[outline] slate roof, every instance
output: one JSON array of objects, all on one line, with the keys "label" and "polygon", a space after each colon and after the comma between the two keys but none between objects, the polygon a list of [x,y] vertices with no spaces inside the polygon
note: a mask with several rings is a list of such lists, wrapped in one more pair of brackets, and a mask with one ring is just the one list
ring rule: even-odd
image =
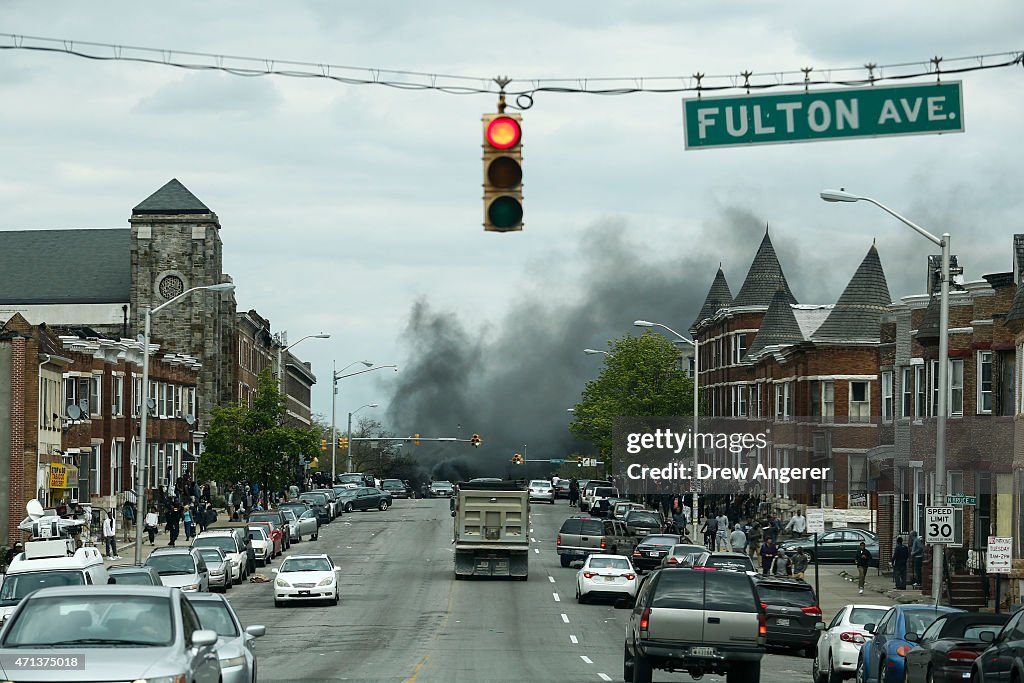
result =
[{"label": "slate roof", "polygon": [[[941,297],[938,295],[932,295],[916,334],[916,339],[937,339],[939,335],[941,304]],[[1014,304],[1016,304],[1017,298],[1015,295]],[[1011,306],[1011,313],[1014,307]]]},{"label": "slate roof", "polygon": [[128,303],[130,299],[131,277],[130,232],[128,228],[110,229],[35,230],[25,231],[0,231],[0,304],[115,303]]},{"label": "slate roof", "polygon": [[192,214],[208,214],[213,212],[206,206],[176,179],[172,179],[133,209],[133,215],[143,215],[152,214],[169,215]]},{"label": "slate roof", "polygon": [[765,234],[751,265],[745,280],[739,292],[732,303],[732,307],[753,306],[769,306],[776,292],[781,290],[790,304],[798,303],[790,289],[780,264],[766,228]]},{"label": "slate roof", "polygon": [[814,334],[813,341],[846,341],[865,340],[878,341],[880,337],[880,324],[882,316],[892,302],[885,276],[876,247],[872,245],[826,320]]},{"label": "slate roof", "polygon": [[696,319],[691,327],[691,332],[701,321],[714,316],[719,309],[728,307],[732,302],[732,298],[731,291],[727,282],[721,266],[718,270],[701,309]]},{"label": "slate roof", "polygon": [[743,360],[747,361],[755,359],[766,347],[790,345],[804,341],[804,335],[799,325],[786,292],[779,289],[774,295],[753,342]]},{"label": "slate roof", "polygon": [[1024,320],[1024,285],[1018,285],[1014,298],[1008,311],[1005,320],[1008,322],[1018,320]]}]

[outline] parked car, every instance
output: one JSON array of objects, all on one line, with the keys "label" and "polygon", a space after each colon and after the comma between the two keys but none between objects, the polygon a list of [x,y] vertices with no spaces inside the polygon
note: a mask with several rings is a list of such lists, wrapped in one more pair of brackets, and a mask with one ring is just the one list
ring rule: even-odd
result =
[{"label": "parked car", "polygon": [[289,539],[291,543],[301,542],[301,537],[299,533],[297,516],[293,510],[289,508],[283,508],[281,511],[286,520],[290,538]]},{"label": "parked car", "polygon": [[262,511],[251,512],[248,517],[248,522],[251,524],[255,522],[270,522],[274,529],[280,530],[280,534],[283,550],[288,550],[290,546],[291,533],[288,527],[288,523],[282,511],[278,510]]},{"label": "parked car", "polygon": [[635,601],[623,599],[616,603],[616,608],[631,609],[627,625],[624,650],[623,679],[636,683],[651,683],[654,669],[686,671],[695,679],[707,674],[726,675],[729,683],[759,683],[762,658],[765,652],[765,615],[750,577],[734,572],[673,569],[655,571],[644,582]]},{"label": "parked car", "polygon": [[[843,528],[833,530],[816,535],[818,539],[817,550],[818,561],[822,563],[854,563],[860,542],[864,542],[867,550],[871,553],[872,559],[871,566],[878,566],[879,556],[878,536],[868,531],[854,528]],[[779,543],[779,548],[788,555],[794,554],[798,548],[803,548],[812,563],[814,559],[815,548],[814,539],[815,534],[804,538],[787,540]]]},{"label": "parked car", "polygon": [[187,598],[197,614],[202,628],[216,631],[218,638],[215,648],[221,669],[222,683],[253,683],[257,681],[257,660],[254,644],[255,639],[265,635],[266,627],[262,625],[255,625],[243,628],[237,615],[225,597],[213,594],[190,594]]},{"label": "parked car", "polygon": [[652,534],[659,534],[665,531],[665,521],[660,512],[640,509],[633,509],[626,512],[623,519],[630,534],[638,536],[646,536]]},{"label": "parked car", "polygon": [[567,479],[559,479],[554,485],[555,499],[562,498],[568,499],[570,490],[571,481]]},{"label": "parked car", "polygon": [[659,568],[692,568],[695,560],[699,557],[707,552],[707,548],[704,546],[683,543],[674,545],[666,555],[662,559]]},{"label": "parked car", "polygon": [[1019,609],[1010,615],[1009,619],[996,636],[990,646],[974,659],[971,671],[971,683],[987,683],[1022,680],[1020,676],[1024,669],[1024,610]]},{"label": "parked car", "polygon": [[430,485],[429,490],[431,497],[450,497],[453,493],[453,486],[451,482],[447,481],[433,481]]},{"label": "parked car", "polygon": [[638,575],[627,556],[594,554],[587,557],[577,575],[576,598],[581,604],[592,597],[610,596],[618,598],[624,595],[635,599],[639,584]]},{"label": "parked car", "polygon": [[594,489],[599,486],[604,487],[613,487],[612,482],[605,480],[588,480],[585,485],[580,482],[580,500],[579,504],[581,512],[588,512],[590,499]]},{"label": "parked car", "polygon": [[313,509],[306,509],[298,518],[297,525],[300,538],[308,537],[312,540],[318,540],[320,523],[318,518],[317,511]]},{"label": "parked car", "polygon": [[681,542],[681,538],[677,535],[666,535],[651,535],[644,538],[633,550],[631,558],[634,566],[641,570],[650,570],[658,568],[662,561],[673,547]]},{"label": "parked car", "polygon": [[233,584],[231,562],[221,549],[212,547],[196,548],[209,569],[209,587],[212,592],[215,588],[225,593]]},{"label": "parked car", "polygon": [[374,488],[363,487],[355,490],[355,494],[345,502],[345,512],[351,512],[354,510],[369,510],[376,509],[382,511],[388,510],[392,503],[392,498],[390,494],[382,490]]},{"label": "parked car", "polygon": [[141,565],[119,565],[108,568],[108,583],[123,585],[146,585],[159,586],[163,585],[159,574],[155,568],[151,566]]},{"label": "parked car", "polygon": [[[807,658],[815,656],[820,631],[816,625],[821,619],[822,614],[812,587],[804,581],[787,577],[759,576],[754,579],[759,597],[766,614],[767,638],[766,644],[771,647],[780,647],[802,651]],[[709,556],[722,555],[726,553],[717,553]]]},{"label": "parked car", "polygon": [[281,607],[287,602],[325,601],[336,606],[340,601],[340,591],[337,578],[338,569],[326,554],[318,555],[294,555],[284,560],[279,568],[272,570],[277,576],[274,585],[274,607]]},{"label": "parked car", "polygon": [[569,567],[572,562],[578,560],[585,560],[588,555],[596,553],[600,554],[607,553],[616,555],[633,547],[632,538],[627,535],[624,523],[616,520],[604,520],[582,516],[573,516],[564,521],[556,538],[556,550],[562,567]]},{"label": "parked car", "polygon": [[257,555],[257,563],[261,566],[265,566],[271,563],[274,556],[273,546],[273,541],[268,535],[266,528],[261,526],[256,526],[249,529],[250,539]]},{"label": "parked car", "polygon": [[593,488],[588,500],[588,510],[593,516],[607,517],[611,517],[611,504],[612,500],[619,500],[619,491],[615,487],[609,486],[599,486]]},{"label": "parked car", "polygon": [[209,571],[203,558],[198,549],[185,547],[161,547],[154,549],[143,564],[153,567],[159,574],[164,586],[177,588],[184,592],[209,592]]},{"label": "parked car", "polygon": [[917,644],[905,655],[906,683],[948,683],[970,678],[973,664],[980,654],[987,649],[1010,618],[1010,614],[986,614],[966,612],[940,616],[921,634],[907,633],[905,637],[908,642]]},{"label": "parked car", "polygon": [[816,649],[816,656],[812,664],[812,677],[816,683],[834,683],[854,675],[861,647],[871,635],[864,628],[865,624],[878,623],[888,609],[884,606],[867,604],[845,605],[826,626],[824,622],[818,622],[818,628],[822,630]]},{"label": "parked car", "polygon": [[[199,628],[200,622],[195,610],[178,589],[161,586],[91,585],[39,589],[24,599],[2,632],[0,643],[0,660],[6,663],[29,652],[43,652],[48,657],[60,659],[74,656],[81,657],[81,669],[56,673],[52,671],[22,672],[19,680],[158,681],[186,680],[190,683],[218,683],[222,674],[214,650],[219,638],[215,631]],[[81,638],[101,639],[83,646]]]},{"label": "parked car", "polygon": [[626,514],[631,510],[644,510],[645,508],[642,504],[628,501],[621,501],[616,503],[612,507],[612,516],[616,519],[624,520]]},{"label": "parked car", "polygon": [[247,579],[250,574],[249,563],[249,552],[253,552],[253,558],[252,565],[255,566],[255,552],[251,545],[246,529],[246,542],[243,546],[239,541],[234,529],[225,529],[213,528],[201,533],[193,540],[192,547],[197,548],[215,547],[221,549],[231,563],[233,583],[238,584]]},{"label": "parked car", "polygon": [[282,511],[289,510],[297,517],[301,515],[306,510],[312,508],[309,504],[299,499],[298,494],[294,499],[286,502],[280,503],[279,507]]},{"label": "parked car", "polygon": [[858,680],[867,683],[871,681],[881,681],[880,672],[884,670],[884,680],[888,683],[900,683],[904,682],[905,656],[915,645],[904,638],[907,633],[922,634],[939,617],[950,612],[963,612],[958,609],[940,606],[926,605],[906,605],[902,604],[891,607],[877,624],[866,624],[865,629],[873,635],[861,648],[856,673]]},{"label": "parked car", "polygon": [[318,491],[310,491],[300,494],[299,500],[306,503],[316,510],[318,518],[321,524],[328,524],[334,519],[331,515],[331,505],[325,493]]},{"label": "parked car", "polygon": [[392,498],[407,498],[411,496],[408,493],[406,485],[402,480],[396,479],[386,479],[382,482],[381,489],[391,494]]},{"label": "parked car", "polygon": [[281,528],[268,521],[251,521],[249,524],[250,531],[255,528],[260,528],[264,529],[267,537],[271,543],[271,550],[270,559],[282,555],[284,550],[283,541],[283,534]]},{"label": "parked car", "polygon": [[[229,522],[217,523],[216,526],[208,527],[206,531],[200,533],[197,539],[203,537],[211,532],[216,533],[228,533],[234,535],[238,546],[244,549],[246,558],[246,574],[250,575],[255,572],[256,566],[256,553],[251,543],[247,522],[242,521],[240,522]],[[232,550],[222,547],[226,553],[231,554]],[[195,546],[195,538],[193,544]]]},{"label": "parked car", "polygon": [[530,480],[528,487],[530,501],[546,502],[552,504],[555,502],[555,491],[549,480],[541,479]]},{"label": "parked car", "polygon": [[323,494],[327,499],[330,513],[333,520],[342,515],[342,507],[338,500],[338,495],[333,488],[317,488],[314,492]]},{"label": "parked car", "polygon": [[758,574],[751,559],[746,554],[735,552],[710,552],[706,551],[695,557],[692,564],[693,568],[702,569],[711,569],[742,572],[752,576],[757,576]]}]

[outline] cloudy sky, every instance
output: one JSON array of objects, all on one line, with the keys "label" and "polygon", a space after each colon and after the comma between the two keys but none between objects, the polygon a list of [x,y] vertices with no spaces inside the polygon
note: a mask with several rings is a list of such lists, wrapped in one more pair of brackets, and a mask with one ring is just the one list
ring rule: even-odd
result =
[{"label": "cloudy sky", "polygon": [[[334,336],[296,348],[322,378],[314,393],[314,412],[330,413],[330,365],[364,359],[403,367],[342,382],[338,416],[365,403],[381,402],[376,414],[400,432],[452,435],[457,424],[485,435],[485,447],[504,453],[525,442],[554,453],[566,449],[566,411],[601,362],[580,351],[631,331],[634,318],[650,317],[685,331],[721,262],[735,294],[767,222],[799,302],[832,304],[872,242],[876,240],[894,298],[923,290],[927,243],[871,206],[823,204],[818,190],[840,186],[881,199],[935,232],[949,232],[969,278],[1010,269],[1011,234],[1022,230],[1018,184],[1024,73],[1020,67],[963,74],[966,134],[695,151],[682,148],[682,94],[608,96],[542,93],[524,113],[525,231],[494,235],[481,230],[480,114],[494,110],[494,95],[453,95],[285,77],[243,78],[222,73],[20,50],[1,50],[0,229],[124,227],[133,206],[175,176],[221,217],[226,270],[238,285],[239,309],[256,308],[293,339],[322,330]],[[844,3],[680,2],[342,2],[178,2],[160,11],[136,2],[5,2],[0,10],[0,32],[163,49],[488,78],[505,74],[515,79],[679,76],[838,69],[872,63],[887,65],[1021,50],[1024,4],[1015,1],[898,3],[865,0],[852,13]],[[177,60],[210,64],[210,59],[175,55]]]}]

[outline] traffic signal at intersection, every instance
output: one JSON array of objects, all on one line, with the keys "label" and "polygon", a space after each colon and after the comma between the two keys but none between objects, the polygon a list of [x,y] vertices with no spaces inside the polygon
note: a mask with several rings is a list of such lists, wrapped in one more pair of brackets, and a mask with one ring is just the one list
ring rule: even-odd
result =
[{"label": "traffic signal at intersection", "polygon": [[481,438],[479,434],[474,433],[470,439],[470,443],[475,447],[479,447],[482,443]]},{"label": "traffic signal at intersection", "polygon": [[522,139],[521,116],[517,114],[500,113],[496,114],[485,114],[482,118],[483,123],[484,219],[485,231],[505,232],[522,230],[523,223],[522,188],[523,183],[522,158]]},{"label": "traffic signal at intersection", "polygon": [[576,461],[577,467],[582,467],[583,462],[583,458],[580,454],[576,457]]},{"label": "traffic signal at intersection", "polygon": [[347,449],[348,445],[348,438],[346,437],[339,437],[338,440],[338,447],[342,449]]},{"label": "traffic signal at intersection", "polygon": [[327,443],[328,443],[326,439],[322,439],[321,441],[321,445],[320,449],[322,452],[326,452],[327,448]]},{"label": "traffic signal at intersection", "polygon": [[524,457],[520,454],[516,453],[512,459],[512,463],[516,465],[522,465],[524,462]]}]

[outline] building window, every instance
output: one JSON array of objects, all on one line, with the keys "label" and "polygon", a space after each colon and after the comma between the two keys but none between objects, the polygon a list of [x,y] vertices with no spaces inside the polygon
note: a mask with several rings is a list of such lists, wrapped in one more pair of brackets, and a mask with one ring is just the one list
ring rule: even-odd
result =
[{"label": "building window", "polygon": [[112,389],[113,394],[112,399],[112,416],[121,416],[124,414],[123,407],[124,376],[113,376]]},{"label": "building window", "polygon": [[866,381],[851,381],[849,384],[849,417],[851,423],[864,423],[870,421],[870,400],[869,383]]},{"label": "building window", "polygon": [[977,357],[977,372],[978,376],[977,381],[978,390],[977,401],[977,414],[991,414],[993,399],[992,351],[980,351]]},{"label": "building window", "polygon": [[866,455],[858,454],[850,454],[848,457],[849,477],[848,482],[848,490],[850,507],[867,507],[867,502],[868,483],[867,460]]},{"label": "building window", "polygon": [[96,444],[92,447],[90,458],[90,493],[97,496],[101,495],[101,476],[102,450],[100,444]]},{"label": "building window", "polygon": [[938,389],[938,361],[931,361],[930,365],[931,379],[931,406],[930,415],[934,417],[938,414],[938,400],[939,396]]},{"label": "building window", "polygon": [[114,496],[118,494],[123,484],[123,455],[124,445],[123,441],[114,441],[111,447],[111,478],[109,490],[109,495]]},{"label": "building window", "polygon": [[102,414],[101,399],[101,387],[102,375],[92,375],[89,379],[89,405],[92,410],[88,412],[90,416],[99,418]]},{"label": "building window", "polygon": [[915,377],[916,396],[914,413],[914,417],[919,420],[923,419],[927,413],[926,402],[926,369],[924,365],[918,365],[914,367]]},{"label": "building window", "polygon": [[816,418],[821,418],[821,386],[820,382],[812,381],[809,386],[809,417]]},{"label": "building window", "polygon": [[912,371],[912,367],[904,367],[901,372],[902,380],[902,386],[901,417],[910,419],[913,415],[913,396]]},{"label": "building window", "polygon": [[823,422],[832,422],[835,416],[834,403],[834,381],[829,380],[825,381],[821,381],[821,399],[822,403],[821,414]]},{"label": "building window", "polygon": [[964,363],[963,359],[954,359],[950,360],[949,371],[950,393],[949,391],[950,414],[962,416],[964,412]]},{"label": "building window", "polygon": [[891,422],[894,417],[893,375],[891,371],[881,372],[881,390],[882,394],[881,398],[882,418],[884,422]]},{"label": "building window", "polygon": [[748,389],[746,385],[740,385],[736,387],[737,403],[737,415],[743,417],[747,416],[747,393]]},{"label": "building window", "polygon": [[732,337],[733,364],[739,364],[746,353],[746,335],[741,333],[742,334],[737,334]]},{"label": "building window", "polygon": [[1001,351],[996,354],[1000,382],[998,386],[999,394],[998,414],[1002,416],[1012,416],[1016,414],[1016,406],[1014,398],[1015,391],[1016,361],[1015,351]]},{"label": "building window", "polygon": [[956,470],[958,471],[949,471],[947,474],[947,484],[946,495],[960,495],[965,494],[964,481],[964,476],[963,471]]}]

